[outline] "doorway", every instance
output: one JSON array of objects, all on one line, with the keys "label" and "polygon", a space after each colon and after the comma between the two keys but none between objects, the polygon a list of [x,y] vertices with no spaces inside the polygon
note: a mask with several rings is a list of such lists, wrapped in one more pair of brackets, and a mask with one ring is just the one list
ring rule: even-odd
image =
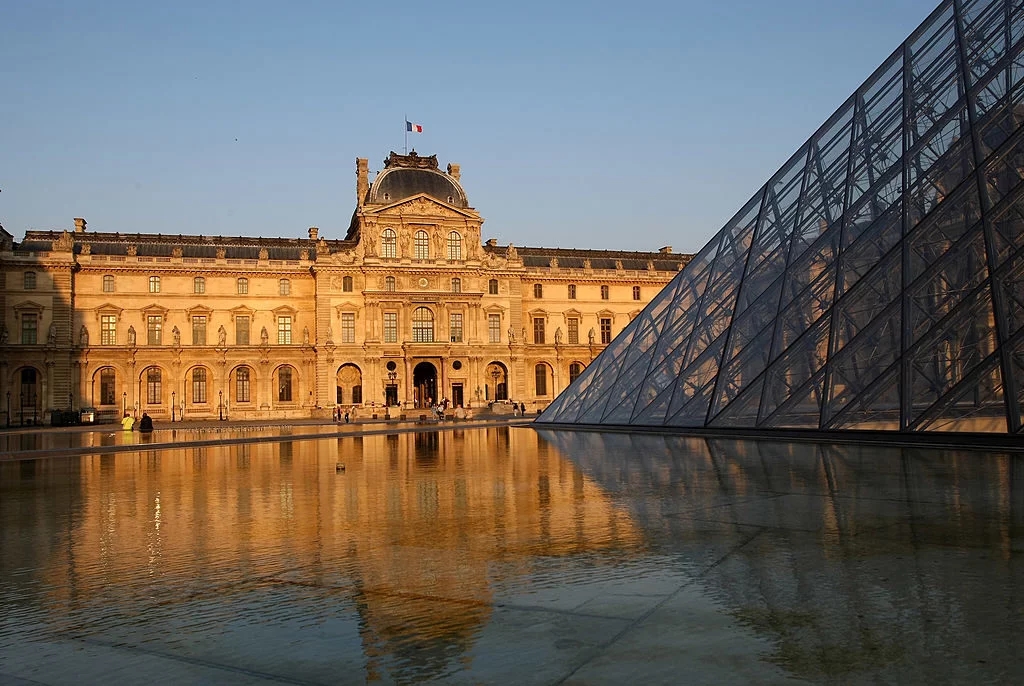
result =
[{"label": "doorway", "polygon": [[452,395],[451,402],[453,408],[464,406],[464,400],[463,383],[452,383]]},{"label": "doorway", "polygon": [[415,401],[415,408],[427,408],[431,404],[437,400],[437,370],[435,366],[428,362],[422,362],[417,364],[413,371],[413,378]]}]

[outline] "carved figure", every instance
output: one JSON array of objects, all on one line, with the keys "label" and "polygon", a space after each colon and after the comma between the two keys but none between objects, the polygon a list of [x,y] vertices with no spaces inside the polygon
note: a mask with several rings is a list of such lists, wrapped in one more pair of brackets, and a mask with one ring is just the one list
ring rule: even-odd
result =
[{"label": "carved figure", "polygon": [[557,269],[559,265],[557,258],[553,257],[552,257],[549,263],[550,268],[553,269]]},{"label": "carved figure", "polygon": [[615,263],[615,269],[618,270],[622,270],[623,268],[623,264],[621,260],[616,260]]},{"label": "carved figure", "polygon": [[226,345],[227,332],[224,326],[222,324],[218,329],[218,346],[223,347]]},{"label": "carved figure", "polygon": [[90,255],[91,253],[91,244],[87,243],[85,243],[81,245],[81,254],[84,255]]},{"label": "carved figure", "polygon": [[308,327],[304,327],[303,330],[303,345],[309,345],[310,342],[309,331]]},{"label": "carved figure", "polygon": [[5,344],[8,342],[9,336],[8,330],[5,324],[0,323],[0,344]]},{"label": "carved figure", "polygon": [[127,255],[130,256],[136,256],[137,254],[137,246],[133,245],[131,245],[127,247]]},{"label": "carved figure", "polygon": [[592,327],[588,333],[588,340],[590,345],[593,345],[595,342],[595,331]]},{"label": "carved figure", "polygon": [[56,344],[57,334],[57,327],[55,323],[51,323],[48,330],[47,341],[48,345],[52,345]]},{"label": "carved figure", "polygon": [[265,326],[262,327],[260,337],[262,345],[267,345],[269,341],[269,335],[267,330]]},{"label": "carved figure", "polygon": [[441,229],[436,229],[433,235],[436,258],[440,259],[444,257],[445,253],[444,249],[445,245],[444,237]]},{"label": "carved figure", "polygon": [[181,333],[178,327],[175,325],[172,329],[172,334],[174,347],[180,347],[181,343]]},{"label": "carved figure", "polygon": [[366,256],[376,256],[376,251],[375,240],[373,236],[370,232],[366,232],[362,239]]},{"label": "carved figure", "polygon": [[127,337],[128,345],[134,347],[136,344],[136,332],[133,325],[130,325],[127,332]]},{"label": "carved figure", "polygon": [[332,329],[331,325],[328,325],[326,331],[326,341],[327,343],[331,343],[333,342],[333,338]]},{"label": "carved figure", "polygon": [[508,338],[510,344],[514,344],[516,341],[515,330],[510,326],[507,332]]},{"label": "carved figure", "polygon": [[557,327],[554,336],[554,341],[556,345],[560,345],[562,343],[562,339],[563,335],[560,327]]},{"label": "carved figure", "polygon": [[[226,249],[222,248],[218,248],[216,251],[216,258],[219,259],[225,259],[226,255]],[[262,256],[262,252],[264,252],[265,251],[261,251],[261,258]]]},{"label": "carved figure", "polygon": [[655,266],[653,262],[654,261],[648,260],[647,263],[647,267],[646,267],[648,271],[653,271],[655,270]]},{"label": "carved figure", "polygon": [[176,247],[172,249],[172,257],[175,258],[180,258],[183,256],[183,252],[182,248],[178,247]]},{"label": "carved figure", "polygon": [[265,248],[261,248],[258,254],[258,259],[263,260],[267,260],[269,256],[269,251]]},{"label": "carved figure", "polygon": [[584,259],[583,263],[583,267],[585,270],[589,270],[592,268],[592,264],[590,259]]},{"label": "carved figure", "polygon": [[510,261],[517,260],[519,259],[518,252],[514,245],[510,243],[507,249],[506,254],[506,259]]},{"label": "carved figure", "polygon": [[82,347],[89,347],[89,333],[87,327],[83,324],[80,329],[79,340],[79,345]]}]

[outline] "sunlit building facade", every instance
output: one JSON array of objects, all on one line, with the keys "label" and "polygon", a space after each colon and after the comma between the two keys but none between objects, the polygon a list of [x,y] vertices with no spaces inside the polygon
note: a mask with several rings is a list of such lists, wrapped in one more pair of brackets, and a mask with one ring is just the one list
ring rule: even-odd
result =
[{"label": "sunlit building facade", "polygon": [[75,219],[74,230],[28,231],[20,243],[3,231],[0,248],[0,401],[12,424],[46,421],[51,410],[95,406],[105,416],[146,412],[157,419],[186,418],[270,419],[330,416],[337,406],[363,413],[411,411],[446,397],[454,406],[479,407],[499,399],[525,403],[530,410],[541,409],[576,377],[690,259],[673,251],[627,252],[502,246],[481,238],[482,216],[469,204],[457,164],[440,171],[435,156],[391,154],[371,180],[368,159],[357,159],[357,202],[346,236],[330,240],[315,227],[302,239],[91,232],[84,218]]}]

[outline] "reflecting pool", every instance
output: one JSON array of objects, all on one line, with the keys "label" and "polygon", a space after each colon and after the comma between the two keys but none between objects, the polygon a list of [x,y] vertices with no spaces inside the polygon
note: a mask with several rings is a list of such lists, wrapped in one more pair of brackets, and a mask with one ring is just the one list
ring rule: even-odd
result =
[{"label": "reflecting pool", "polygon": [[694,439],[545,431],[505,426],[177,448],[0,462],[0,682],[237,683],[676,683],[887,682],[1012,681],[1024,668],[1015,646],[1024,632],[1024,582],[1021,566],[1024,503],[1021,457],[994,453]]}]

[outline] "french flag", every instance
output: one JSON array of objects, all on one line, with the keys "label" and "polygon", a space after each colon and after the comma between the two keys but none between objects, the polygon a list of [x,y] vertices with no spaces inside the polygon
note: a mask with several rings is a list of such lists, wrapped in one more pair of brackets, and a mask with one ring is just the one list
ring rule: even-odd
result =
[{"label": "french flag", "polygon": [[422,125],[406,121],[406,128],[407,132],[419,133],[423,133],[423,127]]}]

